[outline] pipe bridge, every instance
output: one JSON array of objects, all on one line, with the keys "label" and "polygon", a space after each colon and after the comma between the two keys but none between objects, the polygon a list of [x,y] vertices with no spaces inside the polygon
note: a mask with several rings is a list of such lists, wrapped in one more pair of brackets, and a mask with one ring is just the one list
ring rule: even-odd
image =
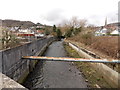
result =
[{"label": "pipe bridge", "polygon": [[73,62],[86,62],[99,63],[120,63],[120,60],[116,60],[108,59],[110,60],[106,59],[90,59],[78,58],[74,58],[60,57],[51,57],[37,56],[25,56],[21,58],[23,59],[34,60],[38,60],[51,61],[60,61]]}]

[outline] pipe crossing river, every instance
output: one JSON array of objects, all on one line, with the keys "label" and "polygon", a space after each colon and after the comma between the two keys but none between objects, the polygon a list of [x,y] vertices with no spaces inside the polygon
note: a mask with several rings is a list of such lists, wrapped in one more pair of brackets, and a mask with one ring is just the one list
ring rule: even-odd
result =
[{"label": "pipe crossing river", "polygon": [[59,57],[49,57],[43,56],[45,57],[41,56],[43,57],[39,56],[26,56],[24,57],[23,58],[23,59],[36,60],[42,60],[55,61],[60,61],[73,62],[86,62],[99,63],[120,63],[120,61],[118,60],[114,60],[100,59],[91,59],[77,58],[73,58]]},{"label": "pipe crossing river", "polygon": [[[87,88],[87,82],[86,84],[85,80],[82,75],[80,71],[79,73],[79,69],[78,71],[75,65],[74,67],[71,62],[64,62],[48,61],[39,61],[34,70],[27,78],[24,84],[25,87],[29,89],[40,88]],[[52,43],[48,48],[44,56],[55,57],[65,57],[66,55],[66,53],[63,46],[63,42],[62,41],[58,41],[53,43]]]}]

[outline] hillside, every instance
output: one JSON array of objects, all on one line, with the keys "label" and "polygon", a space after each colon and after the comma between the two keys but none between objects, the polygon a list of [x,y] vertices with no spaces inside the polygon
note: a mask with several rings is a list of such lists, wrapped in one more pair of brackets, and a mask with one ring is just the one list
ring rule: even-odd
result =
[{"label": "hillside", "polygon": [[115,22],[117,23],[112,23],[108,24],[108,26],[112,25],[110,26],[116,26],[120,27],[120,22]]},{"label": "hillside", "polygon": [[25,21],[13,20],[9,20],[5,19],[7,20],[2,20],[2,26],[12,27],[17,26],[22,26],[24,28],[30,27],[35,25],[33,22],[29,21]]}]

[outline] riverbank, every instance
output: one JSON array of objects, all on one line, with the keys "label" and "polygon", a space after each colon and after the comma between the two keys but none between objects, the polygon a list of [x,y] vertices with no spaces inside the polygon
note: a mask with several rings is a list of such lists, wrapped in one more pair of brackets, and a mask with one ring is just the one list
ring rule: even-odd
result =
[{"label": "riverbank", "polygon": [[[102,59],[102,58],[105,59],[109,59],[107,60],[112,59],[114,58],[111,58],[103,53],[102,53],[91,48],[87,46],[86,46],[83,44],[79,42],[76,42],[72,40],[65,40],[65,42],[72,43],[78,46],[79,47],[80,47],[89,51],[93,53],[98,56],[98,57]],[[104,64],[106,65],[112,69],[120,73],[120,68],[119,70],[120,66],[120,65],[116,63],[117,64],[108,63]]]},{"label": "riverbank", "polygon": [[[111,88],[111,86],[104,80],[102,76],[98,74],[96,70],[93,70],[89,64],[89,63],[80,62],[76,62],[72,64],[76,65],[74,66],[78,66],[77,67],[83,74],[86,79],[86,82],[88,82],[88,86],[91,88]],[[80,57],[79,58],[83,56],[78,56],[80,55],[78,53],[66,44],[64,44],[64,47],[66,51],[68,56],[71,57],[77,58]]]},{"label": "riverbank", "polygon": [[120,58],[119,45],[120,44],[119,40],[120,38],[117,36],[100,36],[96,37],[89,34],[84,35],[80,36],[82,35],[78,35],[74,37],[69,38],[66,40],[78,43],[80,46],[85,48],[96,53],[97,54],[101,57],[109,59],[118,59]]}]

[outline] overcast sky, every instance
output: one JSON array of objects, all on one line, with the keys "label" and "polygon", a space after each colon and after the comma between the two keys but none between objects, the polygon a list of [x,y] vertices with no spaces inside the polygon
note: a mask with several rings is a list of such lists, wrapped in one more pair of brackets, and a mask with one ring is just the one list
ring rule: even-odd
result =
[{"label": "overcast sky", "polygon": [[87,19],[88,21],[88,23],[98,25],[104,25],[105,20],[106,16],[108,20],[108,23],[115,22],[117,21],[118,9],[118,3],[120,0],[0,0],[0,19],[12,19],[26,21],[31,21],[35,23],[40,22],[40,23],[49,25],[58,24],[62,21],[68,19],[73,18],[71,17],[76,16],[80,19]]}]

